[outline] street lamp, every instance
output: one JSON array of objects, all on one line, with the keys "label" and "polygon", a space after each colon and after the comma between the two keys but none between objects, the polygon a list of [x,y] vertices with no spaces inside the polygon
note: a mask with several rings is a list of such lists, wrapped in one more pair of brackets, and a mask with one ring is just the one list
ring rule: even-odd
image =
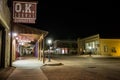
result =
[{"label": "street lamp", "polygon": [[50,39],[48,39],[49,50],[48,55],[48,57],[49,61],[48,59],[49,63],[51,61],[50,58],[50,45],[52,44],[52,40]]}]

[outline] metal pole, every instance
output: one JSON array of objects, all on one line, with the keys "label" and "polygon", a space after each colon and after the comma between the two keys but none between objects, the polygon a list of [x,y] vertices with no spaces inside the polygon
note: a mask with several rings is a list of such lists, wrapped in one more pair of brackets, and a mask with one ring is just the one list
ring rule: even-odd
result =
[{"label": "metal pole", "polygon": [[11,3],[11,9],[10,7],[11,15],[11,21],[10,34],[10,67],[12,67],[12,45],[13,37],[12,39],[13,35],[12,33],[13,31],[13,17],[12,19],[13,15],[13,4],[12,6],[13,2],[12,0]]},{"label": "metal pole", "polygon": [[48,57],[49,61],[48,59],[49,63],[51,61],[50,58],[50,43],[49,46],[49,50]]},{"label": "metal pole", "polygon": [[44,48],[44,34],[43,36],[43,65],[45,63],[45,59]]}]

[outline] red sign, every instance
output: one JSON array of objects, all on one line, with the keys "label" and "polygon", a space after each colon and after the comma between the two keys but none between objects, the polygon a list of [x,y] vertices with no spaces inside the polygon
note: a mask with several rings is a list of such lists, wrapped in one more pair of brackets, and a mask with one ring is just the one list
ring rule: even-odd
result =
[{"label": "red sign", "polygon": [[38,3],[34,2],[25,2],[17,1],[13,1],[13,22],[18,23],[35,23],[36,17],[36,13],[37,9],[36,11],[36,4]]}]

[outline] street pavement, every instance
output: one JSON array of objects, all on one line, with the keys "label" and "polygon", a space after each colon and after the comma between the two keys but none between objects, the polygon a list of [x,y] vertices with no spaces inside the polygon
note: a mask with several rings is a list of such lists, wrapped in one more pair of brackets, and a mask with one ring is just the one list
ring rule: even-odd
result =
[{"label": "street pavement", "polygon": [[44,63],[36,58],[32,57],[19,58],[19,59],[13,62],[12,66],[16,68],[11,72],[11,73],[7,79],[1,79],[0,77],[0,80],[35,80],[33,79],[38,80],[120,80],[119,75],[120,77],[119,71],[120,73],[120,59],[119,57],[115,57],[95,55],[90,56],[88,55],[78,55],[74,56],[59,56],[51,59],[50,63],[46,57],[46,62]]},{"label": "street pavement", "polygon": [[58,65],[54,66],[49,65],[43,66],[41,68],[43,72],[44,72],[48,79],[49,80],[120,80],[120,57],[103,56],[97,55],[91,55],[93,56],[85,55],[77,55],[75,56],[61,56],[57,58],[54,59],[57,61],[62,62],[63,65],[59,65],[58,67]]}]

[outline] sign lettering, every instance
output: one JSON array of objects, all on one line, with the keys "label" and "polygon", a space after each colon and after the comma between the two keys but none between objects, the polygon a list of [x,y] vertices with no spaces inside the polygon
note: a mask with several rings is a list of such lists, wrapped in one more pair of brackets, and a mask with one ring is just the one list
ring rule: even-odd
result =
[{"label": "sign lettering", "polygon": [[25,4],[25,12],[27,13],[31,13],[31,9],[29,8],[33,5],[29,4]]},{"label": "sign lettering", "polygon": [[21,8],[22,10],[21,5],[22,4],[17,3],[15,6],[15,11],[17,12],[21,12]]},{"label": "sign lettering", "polygon": [[18,23],[35,23],[36,17],[36,4],[38,3],[34,2],[25,2],[17,1],[13,1],[13,22]]}]

